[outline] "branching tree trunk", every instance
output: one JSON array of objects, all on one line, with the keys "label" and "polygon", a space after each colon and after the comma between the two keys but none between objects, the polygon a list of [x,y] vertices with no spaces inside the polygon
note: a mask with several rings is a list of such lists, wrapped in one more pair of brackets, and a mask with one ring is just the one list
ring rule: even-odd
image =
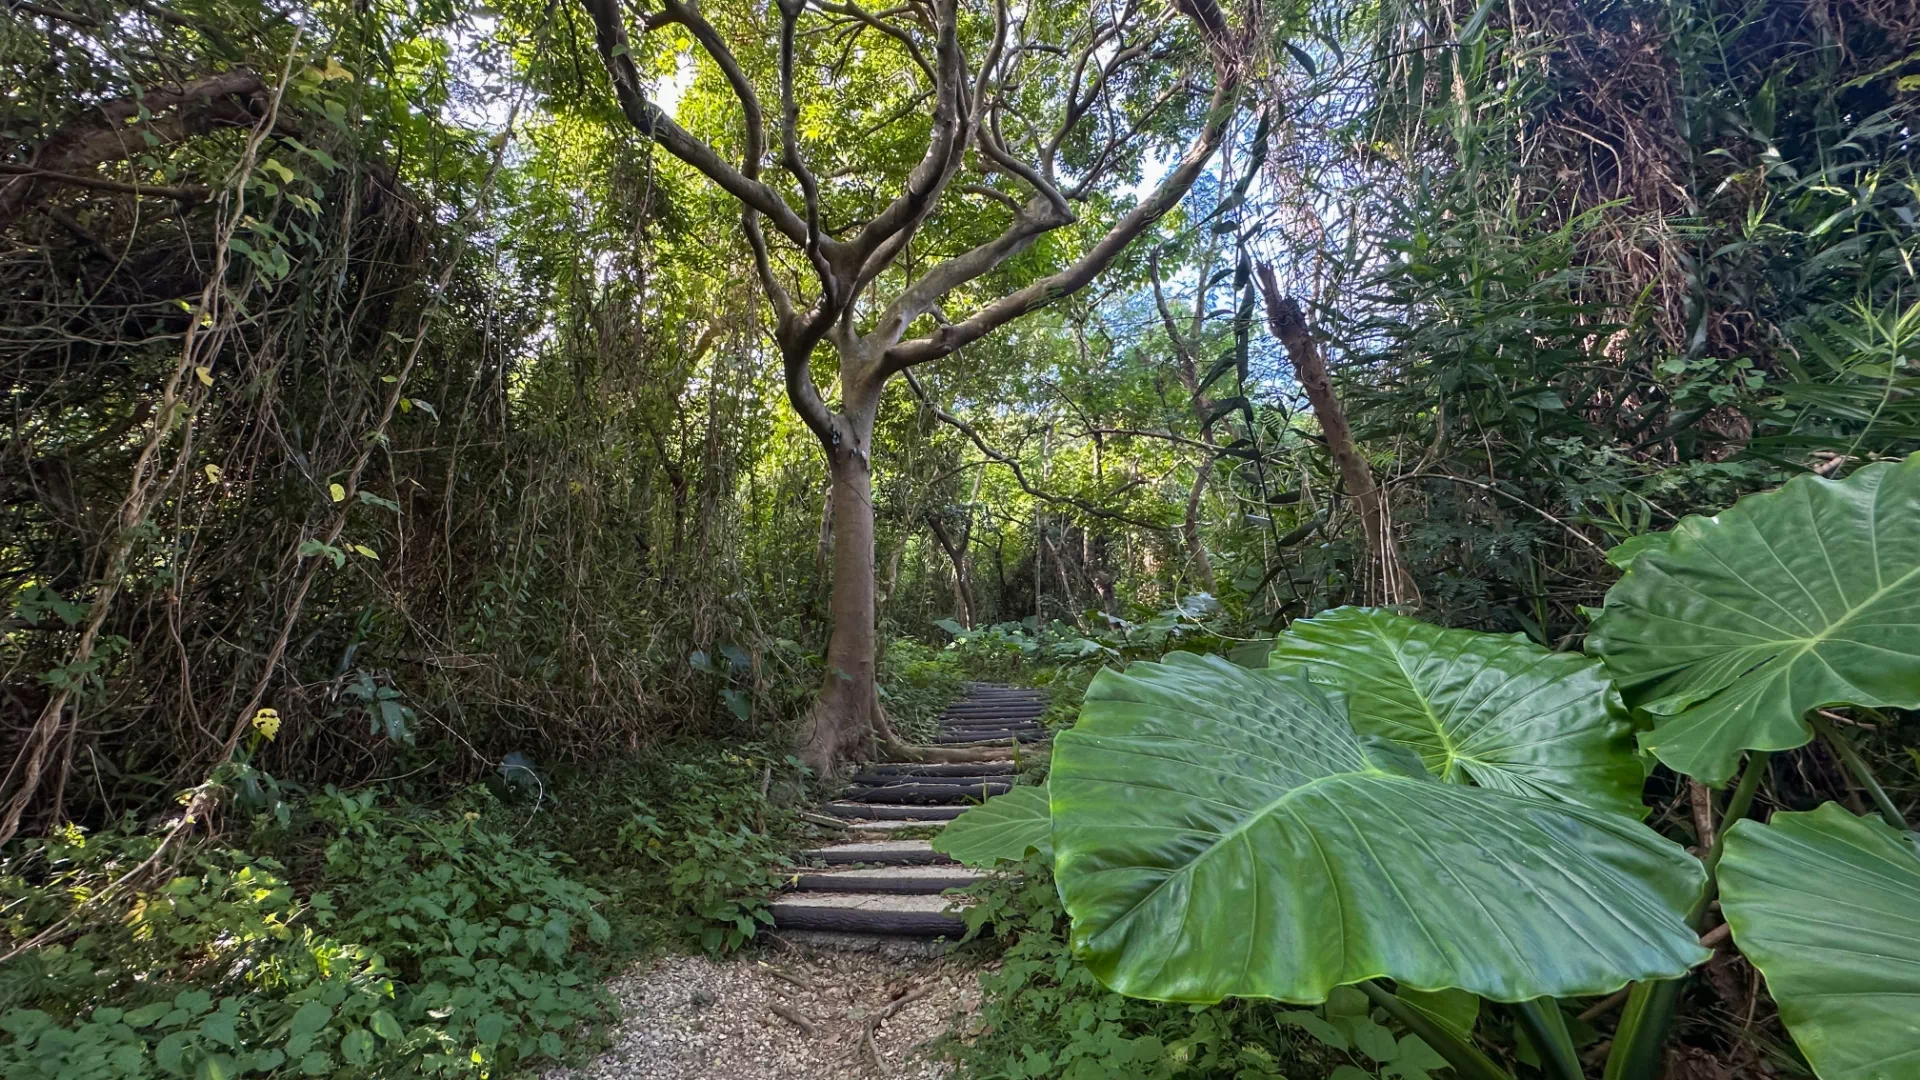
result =
[{"label": "branching tree trunk", "polygon": [[1371,581],[1369,600],[1389,604],[1417,604],[1420,596],[1403,562],[1391,526],[1384,491],[1375,483],[1371,470],[1355,444],[1344,412],[1333,390],[1326,362],[1297,302],[1282,295],[1271,266],[1262,263],[1257,274],[1272,334],[1283,344],[1313,408],[1342,481],[1357,508],[1365,536]]},{"label": "branching tree trunk", "polygon": [[938,512],[931,512],[926,516],[930,531],[950,562],[954,577],[955,617],[962,627],[972,629],[974,604],[967,560],[967,550],[970,539],[970,522],[963,525],[957,536],[950,532]]},{"label": "branching tree trunk", "polygon": [[[986,31],[984,46],[970,54],[961,46],[962,0],[937,0],[876,12],[833,0],[776,0],[779,190],[762,179],[770,138],[758,88],[725,39],[692,3],[670,0],[637,24],[645,33],[676,25],[692,38],[738,97],[744,129],[738,166],[648,100],[620,0],[583,0],[623,114],[637,130],[741,202],[743,233],[774,316],[789,401],[828,457],[834,534],[831,642],[825,684],[799,749],[802,759],[822,773],[862,754],[876,739],[900,753],[878,705],[874,674],[874,570],[871,462],[874,419],[887,381],[916,365],[939,361],[1006,324],[1084,287],[1182,198],[1218,148],[1236,110],[1245,30],[1231,27],[1213,0],[1175,0],[1185,24],[1164,20],[1133,0],[1109,8],[1067,9],[1041,20],[1011,13],[1003,0],[966,16]],[[823,226],[822,184],[802,156],[795,69],[803,15],[813,43],[816,20],[849,39],[873,32],[869,47],[897,48],[907,75],[923,84],[929,130],[923,155],[894,197],[837,231]],[[1213,88],[1184,152],[1149,193],[1070,263],[949,322],[942,307],[953,293],[1002,267],[1046,235],[1079,221],[1076,209],[1122,166],[1149,128],[1187,110],[1202,81],[1191,73],[1130,110],[1118,95],[1144,71],[1160,70],[1184,53],[1206,56]],[[911,278],[894,269],[943,200],[979,199],[982,213],[1012,214],[1000,234],[958,254],[916,250]],[[825,344],[839,359],[839,406],[829,408],[810,372],[816,348]],[[1021,113],[1005,135],[1001,116],[1018,94]],[[847,189],[844,170],[829,181],[829,194]],[[1241,27],[1259,27],[1257,12],[1247,11]],[[1036,115],[1035,87],[1048,90]],[[978,182],[956,181],[971,166]],[[788,247],[773,249],[766,228]],[[907,336],[931,320],[925,336]]]}]

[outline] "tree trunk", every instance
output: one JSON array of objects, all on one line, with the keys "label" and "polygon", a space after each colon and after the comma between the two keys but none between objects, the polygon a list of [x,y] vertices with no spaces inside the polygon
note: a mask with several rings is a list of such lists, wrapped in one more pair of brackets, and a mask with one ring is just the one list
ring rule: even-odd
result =
[{"label": "tree trunk", "polygon": [[838,764],[863,755],[871,747],[877,724],[883,723],[877,700],[876,667],[874,516],[871,492],[870,444],[873,411],[869,408],[844,417],[853,436],[837,445],[831,454],[829,503],[832,532],[831,629],[823,688],[802,737],[798,756],[819,775],[830,775]]},{"label": "tree trunk", "polygon": [[967,548],[970,538],[971,527],[963,530],[957,540],[948,531],[938,512],[927,514],[927,521],[931,532],[952,566],[955,610],[955,618],[963,628],[972,629],[974,604],[967,562]]},{"label": "tree trunk", "polygon": [[1342,408],[1331,386],[1329,370],[1317,344],[1309,333],[1303,312],[1295,301],[1281,295],[1272,267],[1262,263],[1258,275],[1272,334],[1282,342],[1313,408],[1337,468],[1362,521],[1368,555],[1368,577],[1377,582],[1378,589],[1369,589],[1369,600],[1389,604],[1417,604],[1420,596],[1403,562],[1390,525],[1385,494],[1375,483],[1370,468],[1358,451]]},{"label": "tree trunk", "polygon": [[1217,595],[1217,589],[1209,557],[1200,528],[1200,508],[1216,459],[1209,455],[1198,467],[1188,498],[1183,531],[1196,581],[1207,593]]}]

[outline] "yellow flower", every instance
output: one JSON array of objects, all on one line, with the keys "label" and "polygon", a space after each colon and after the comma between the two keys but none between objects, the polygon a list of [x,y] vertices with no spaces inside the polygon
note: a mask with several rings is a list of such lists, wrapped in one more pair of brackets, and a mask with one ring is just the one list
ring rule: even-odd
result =
[{"label": "yellow flower", "polygon": [[254,714],[250,725],[265,738],[270,741],[274,739],[281,725],[281,719],[276,710],[269,708],[261,708]]}]

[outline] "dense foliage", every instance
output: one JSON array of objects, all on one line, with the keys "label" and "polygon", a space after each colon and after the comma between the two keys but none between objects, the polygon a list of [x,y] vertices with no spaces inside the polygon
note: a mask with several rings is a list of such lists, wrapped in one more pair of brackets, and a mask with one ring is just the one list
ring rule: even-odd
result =
[{"label": "dense foliage", "polygon": [[[1920,13],[1895,0],[1330,0],[845,4],[201,0],[21,0],[0,17],[0,681],[0,1072],[33,1076],[498,1074],[570,1054],[607,1014],[595,977],[651,948],[739,949],[753,939],[822,778],[796,759],[819,694],[851,680],[833,619],[851,545],[871,590],[875,702],[910,742],[970,677],[1045,685],[1064,738],[1059,770],[941,841],[969,859],[1009,861],[975,913],[1008,950],[977,1029],[951,1048],[971,1076],[1418,1076],[1452,1032],[1506,1071],[1598,1070],[1615,1043],[1675,1076],[1903,1076],[1876,1053],[1893,1010],[1836,995],[1905,985],[1912,884],[1899,825],[1920,790],[1911,649],[1913,485],[1920,332]],[[1380,935],[1350,955],[1275,948],[1234,913],[1235,955],[1180,970],[1198,931],[1156,922],[1158,954],[1102,922],[1138,879],[1088,887],[1073,870],[1145,843],[1111,827],[1154,802],[1097,798],[1096,730],[1190,715],[1251,740],[1312,738],[1285,778],[1235,771],[1249,792],[1348,791],[1285,827],[1254,814],[1244,835],[1331,845],[1326,873],[1358,890],[1299,919]],[[814,254],[850,243],[909,185],[941,130],[938,40],[985,115],[924,219],[861,287],[834,294],[851,341],[945,265],[949,289],[897,331],[917,343],[1036,287],[1019,317],[872,391],[869,444],[824,442],[800,380],[837,416],[855,351],[795,335],[779,298],[831,307]],[[739,194],[661,143],[609,73],[763,186],[761,253]],[[871,476],[871,544],[836,526],[828,480],[852,456]],[[1516,881],[1613,930],[1576,948],[1515,896]],[[955,282],[949,259],[1011,234],[1051,188],[1063,195],[1003,259]],[[1703,966],[1685,893],[1712,877],[1729,927]],[[1302,876],[1246,855],[1267,904],[1301,901]],[[1833,983],[1827,956],[1869,940],[1889,967]],[[1806,923],[1782,881],[1849,912],[1841,935]],[[1123,245],[1101,246],[1156,191],[1171,196]],[[1335,820],[1363,801],[1419,828]],[[1386,975],[1402,985],[1362,999],[1345,982]],[[1466,978],[1447,934],[1484,949]],[[1337,416],[1306,385],[1318,357]],[[1122,685],[1167,707],[1128,712]],[[1564,1011],[1520,998],[1593,996]],[[1362,842],[1400,845],[1369,869]]]}]

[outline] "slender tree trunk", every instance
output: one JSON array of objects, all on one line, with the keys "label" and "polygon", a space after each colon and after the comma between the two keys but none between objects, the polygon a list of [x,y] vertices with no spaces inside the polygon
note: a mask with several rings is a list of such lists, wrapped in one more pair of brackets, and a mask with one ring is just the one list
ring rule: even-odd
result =
[{"label": "slender tree trunk", "polygon": [[1183,531],[1197,583],[1210,594],[1218,594],[1209,557],[1200,528],[1200,506],[1216,460],[1210,455],[1199,465],[1189,494]]},{"label": "slender tree trunk", "polygon": [[871,747],[877,724],[883,723],[877,700],[875,607],[876,577],[870,455],[873,408],[856,407],[843,414],[853,437],[835,446],[831,455],[829,504],[831,525],[831,632],[822,691],[802,736],[798,757],[821,775],[830,775],[838,764],[864,755]]},{"label": "slender tree trunk", "polygon": [[930,512],[926,519],[932,534],[947,557],[952,567],[955,617],[962,627],[972,629],[974,604],[967,566],[967,548],[970,537],[970,528],[963,530],[957,539],[951,535],[937,512]]},{"label": "slender tree trunk", "polygon": [[837,436],[829,450],[830,491],[828,496],[832,531],[831,631],[821,692],[798,738],[797,756],[820,776],[833,776],[842,765],[872,758],[877,747],[885,756],[900,760],[948,762],[990,760],[1004,751],[910,746],[893,734],[878,699],[877,662],[875,529],[871,482],[871,446],[880,388],[843,385],[843,410],[833,419]]},{"label": "slender tree trunk", "polygon": [[1376,485],[1370,468],[1357,449],[1343,410],[1331,384],[1329,371],[1318,345],[1312,337],[1298,303],[1281,295],[1272,267],[1262,263],[1258,275],[1272,334],[1282,342],[1313,408],[1348,495],[1355,501],[1365,534],[1370,576],[1379,584],[1368,598],[1390,604],[1417,604],[1420,596],[1403,562],[1390,523],[1384,492]]}]

